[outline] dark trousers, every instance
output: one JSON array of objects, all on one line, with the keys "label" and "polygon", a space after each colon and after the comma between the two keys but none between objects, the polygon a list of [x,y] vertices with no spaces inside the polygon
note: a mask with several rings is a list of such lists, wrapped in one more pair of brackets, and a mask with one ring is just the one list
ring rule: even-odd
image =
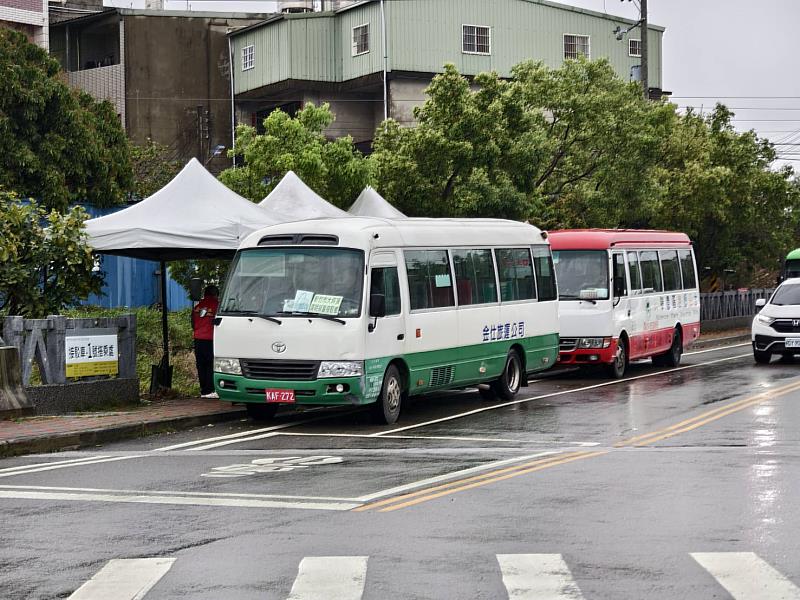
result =
[{"label": "dark trousers", "polygon": [[213,340],[202,340],[194,339],[194,347],[198,376],[200,384],[201,395],[209,394],[214,392],[213,373],[213,362],[214,358],[213,351]]}]

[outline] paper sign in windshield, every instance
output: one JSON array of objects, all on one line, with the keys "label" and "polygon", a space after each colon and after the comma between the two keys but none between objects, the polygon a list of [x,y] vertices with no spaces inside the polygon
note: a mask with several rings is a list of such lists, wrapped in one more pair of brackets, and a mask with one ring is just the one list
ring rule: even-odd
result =
[{"label": "paper sign in windshield", "polygon": [[451,284],[450,274],[436,274],[435,277],[435,284],[437,288],[442,287],[449,287]]},{"label": "paper sign in windshield", "polygon": [[297,290],[293,303],[293,311],[298,312],[309,312],[311,303],[312,303],[314,296],[314,292],[303,290]]},{"label": "paper sign in windshield", "polygon": [[329,315],[338,315],[343,298],[342,296],[339,296],[316,294],[310,304],[308,312]]}]

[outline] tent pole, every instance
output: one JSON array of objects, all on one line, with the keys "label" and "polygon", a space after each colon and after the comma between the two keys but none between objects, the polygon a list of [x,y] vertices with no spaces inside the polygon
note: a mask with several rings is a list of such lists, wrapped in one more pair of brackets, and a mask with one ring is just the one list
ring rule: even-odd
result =
[{"label": "tent pole", "polygon": [[167,267],[165,261],[160,261],[161,295],[162,318],[163,354],[160,371],[159,384],[165,387],[171,387],[171,370],[169,362],[168,314],[167,295]]}]

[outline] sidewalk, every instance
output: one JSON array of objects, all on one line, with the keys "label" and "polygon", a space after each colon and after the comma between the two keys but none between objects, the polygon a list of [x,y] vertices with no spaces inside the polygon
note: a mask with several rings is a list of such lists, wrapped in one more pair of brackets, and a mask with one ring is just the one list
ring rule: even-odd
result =
[{"label": "sidewalk", "polygon": [[[30,417],[6,421],[0,420],[0,458],[25,454],[70,450],[172,430],[182,430],[217,422],[246,418],[246,410],[240,405],[233,406],[225,402],[195,398],[163,400],[125,410],[53,416]],[[749,340],[749,330],[716,331],[703,334],[693,347],[699,349],[745,342]]]},{"label": "sidewalk", "polygon": [[0,457],[75,449],[172,430],[180,430],[222,421],[244,418],[247,413],[242,406],[234,406],[226,402],[196,398],[192,399],[172,399],[154,402],[150,404],[112,411],[53,416],[40,416],[9,420],[0,420]]}]

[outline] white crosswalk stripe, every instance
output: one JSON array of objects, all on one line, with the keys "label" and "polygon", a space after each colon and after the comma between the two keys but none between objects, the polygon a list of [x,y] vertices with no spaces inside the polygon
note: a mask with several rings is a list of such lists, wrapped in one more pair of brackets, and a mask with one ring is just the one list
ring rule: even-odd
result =
[{"label": "white crosswalk stripe", "polygon": [[575,582],[567,565],[560,554],[498,554],[497,559],[501,569],[503,582],[507,590],[509,600],[575,600],[582,599],[583,595]]},{"label": "white crosswalk stripe", "polygon": [[800,589],[769,564],[753,552],[713,552],[709,553],[691,553],[692,557],[718,581],[731,595],[736,600],[800,600]]},{"label": "white crosswalk stripe", "polygon": [[306,557],[300,562],[299,570],[290,594],[287,600],[360,600],[364,590],[368,556],[328,556],[326,557]]},{"label": "white crosswalk stripe", "polygon": [[141,600],[147,593],[169,570],[176,559],[172,558],[140,558],[138,559],[115,559],[110,561],[88,581],[72,594],[68,600]]}]

